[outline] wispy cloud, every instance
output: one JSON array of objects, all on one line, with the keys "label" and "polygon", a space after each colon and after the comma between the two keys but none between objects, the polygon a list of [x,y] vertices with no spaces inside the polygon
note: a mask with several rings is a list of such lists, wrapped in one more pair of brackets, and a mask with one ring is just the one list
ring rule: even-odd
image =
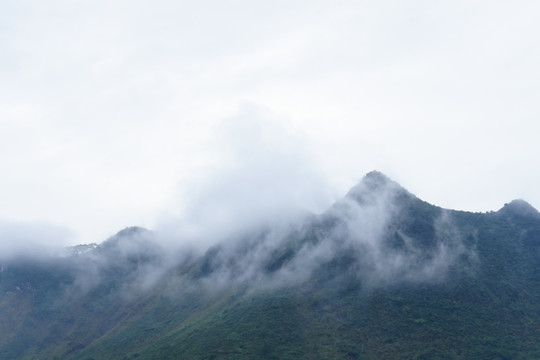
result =
[{"label": "wispy cloud", "polygon": [[107,274],[124,272],[119,289],[121,295],[129,298],[153,289],[157,286],[174,294],[196,291],[216,291],[242,288],[254,291],[303,284],[308,281],[316,283],[354,281],[363,292],[378,288],[413,283],[444,283],[450,278],[474,272],[478,260],[473,243],[464,243],[464,234],[453,224],[452,213],[423,202],[380,173],[371,173],[342,199],[321,215],[307,214],[289,221],[244,223],[245,227],[237,227],[234,232],[212,232],[207,229],[205,235],[214,235],[219,242],[199,244],[196,251],[174,247],[159,241],[161,237],[179,236],[178,233],[168,233],[165,227],[153,233],[138,229],[127,229],[102,245],[91,255],[83,258],[87,262],[82,268],[77,282],[79,289],[88,290],[104,281],[111,281]]},{"label": "wispy cloud", "polygon": [[178,216],[163,220],[155,230],[174,234],[175,241],[212,243],[221,240],[235,232],[269,223],[290,222],[301,213],[311,211],[320,211],[331,202],[333,194],[323,175],[306,152],[307,144],[303,138],[284,126],[279,116],[267,109],[247,104],[237,114],[220,123],[218,135],[210,146],[215,152],[219,164],[187,186],[182,197],[183,203]]},{"label": "wispy cloud", "polygon": [[[513,6],[485,1],[463,2],[392,1],[384,4],[374,1],[246,2],[222,3],[214,0],[194,3],[171,1],[80,1],[46,0],[40,2],[8,1],[0,15],[0,169],[1,218],[16,221],[43,220],[71,227],[83,242],[98,242],[126,225],[152,226],[159,214],[176,206],[171,200],[180,185],[213,167],[214,150],[207,146],[221,120],[233,116],[245,101],[267,107],[282,115],[286,128],[294,128],[313,144],[301,157],[315,164],[343,192],[364,172],[374,168],[384,170],[429,200],[447,207],[477,210],[494,209],[513,198],[521,197],[535,203],[539,176],[536,155],[538,70],[540,28],[535,16],[540,5],[529,1],[516,1]],[[231,139],[243,138],[241,134],[233,134]]]},{"label": "wispy cloud", "polygon": [[47,223],[40,223],[14,222],[0,221],[0,260],[9,260],[13,258],[23,257],[36,258],[53,256],[62,252],[63,247],[67,246],[75,235],[69,229]]}]

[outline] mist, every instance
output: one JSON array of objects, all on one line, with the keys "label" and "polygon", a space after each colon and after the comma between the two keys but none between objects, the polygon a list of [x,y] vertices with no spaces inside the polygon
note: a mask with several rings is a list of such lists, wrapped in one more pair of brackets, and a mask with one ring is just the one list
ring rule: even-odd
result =
[{"label": "mist", "polygon": [[130,226],[98,244],[76,246],[60,252],[71,234],[65,229],[45,224],[0,223],[0,233],[2,258],[37,256],[70,263],[75,275],[70,294],[84,294],[106,283],[116,289],[123,298],[130,299],[159,287],[172,294],[193,289],[212,291],[234,287],[246,287],[252,290],[291,286],[311,281],[332,281],[344,277],[359,282],[364,290],[407,283],[442,283],[458,266],[462,272],[472,271],[477,260],[473,245],[464,243],[463,236],[453,224],[451,212],[435,207],[429,211],[429,216],[411,213],[430,205],[424,202],[381,173],[372,171],[345,195],[339,194],[309,155],[311,145],[279,115],[265,108],[246,104],[235,115],[223,120],[215,137],[207,144],[214,152],[213,161],[203,175],[194,177],[178,193],[176,210],[162,215],[151,230]]},{"label": "mist", "polygon": [[[204,221],[205,228],[197,232],[168,232],[171,228],[164,227],[151,231],[140,228],[129,228],[121,231],[87,254],[80,255],[75,285],[78,293],[90,291],[104,283],[114,284],[120,296],[128,300],[158,289],[174,297],[192,293],[214,294],[233,289],[244,289],[249,293],[310,283],[314,286],[327,282],[341,284],[345,281],[357,283],[361,292],[369,292],[382,287],[401,286],[407,284],[442,284],[459,276],[467,276],[475,271],[479,262],[473,242],[463,240],[471,234],[462,234],[454,224],[451,211],[433,207],[417,198],[381,173],[371,172],[344,197],[320,214],[305,212],[292,218],[280,218],[265,208],[266,222],[259,216],[249,217],[247,221],[232,225],[217,223],[217,228],[211,228],[211,221]],[[426,206],[430,208],[430,217],[425,224],[410,212]],[[171,246],[170,242],[176,235],[183,246]],[[189,237],[197,244],[192,246],[185,242]],[[112,280],[108,277],[112,273],[120,277]]]},{"label": "mist", "polygon": [[203,248],[216,243],[234,233],[265,224],[293,221],[297,217],[309,212],[321,212],[335,200],[336,192],[326,177],[318,167],[309,151],[310,144],[298,133],[286,126],[285,119],[268,109],[250,104],[244,104],[236,115],[222,121],[217,128],[215,137],[211,139],[208,145],[213,152],[215,160],[212,167],[199,176],[193,179],[181,189],[178,202],[180,203],[176,212],[158,219],[155,229],[163,239],[169,239],[168,245],[189,245]]},{"label": "mist", "polygon": [[0,220],[0,260],[8,260],[19,257],[42,258],[53,256],[62,252],[64,247],[66,247],[74,237],[74,233],[67,228],[45,222],[20,222]]}]

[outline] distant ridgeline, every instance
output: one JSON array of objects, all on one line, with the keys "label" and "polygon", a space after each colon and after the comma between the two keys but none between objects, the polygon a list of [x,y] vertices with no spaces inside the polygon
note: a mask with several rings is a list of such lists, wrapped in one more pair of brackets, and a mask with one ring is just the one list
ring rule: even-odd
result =
[{"label": "distant ridgeline", "polygon": [[473,213],[443,209],[420,200],[381,173],[371,172],[343,198],[322,214],[308,214],[301,219],[279,224],[266,224],[229,236],[206,250],[165,247],[157,234],[142,228],[126,228],[101,244],[79,245],[58,256],[34,256],[0,259],[0,359],[400,359],[540,359],[540,214],[524,200],[512,201],[497,212]]}]

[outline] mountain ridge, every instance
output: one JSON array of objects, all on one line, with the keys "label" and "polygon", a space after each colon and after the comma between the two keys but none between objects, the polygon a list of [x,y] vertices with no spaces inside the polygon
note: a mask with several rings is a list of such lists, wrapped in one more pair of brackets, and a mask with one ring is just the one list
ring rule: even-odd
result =
[{"label": "mountain ridge", "polygon": [[540,357],[540,220],[535,209],[524,201],[513,201],[494,213],[474,213],[444,209],[423,201],[380,172],[370,172],[342,198],[322,214],[305,217],[285,227],[267,226],[232,236],[202,252],[171,251],[159,243],[159,233],[136,227],[123,229],[102,243],[71,256],[40,261],[12,259],[0,275],[0,358],[13,359],[212,359],[298,359],[527,359]]}]

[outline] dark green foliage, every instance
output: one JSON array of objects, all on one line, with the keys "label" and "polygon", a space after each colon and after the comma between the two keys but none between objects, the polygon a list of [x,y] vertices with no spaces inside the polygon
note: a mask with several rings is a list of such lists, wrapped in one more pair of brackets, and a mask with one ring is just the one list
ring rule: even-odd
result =
[{"label": "dark green foliage", "polygon": [[[348,242],[344,218],[340,214],[343,204],[285,235],[285,240],[261,259],[261,277],[246,278],[244,282],[219,283],[217,275],[229,268],[235,277],[241,262],[251,254],[265,235],[264,231],[235,245],[232,257],[224,256],[224,246],[213,247],[200,257],[186,256],[147,289],[137,290],[127,287],[141,274],[160,263],[161,251],[145,240],[150,234],[136,228],[111,239],[96,251],[96,256],[110,259],[97,268],[91,257],[64,258],[54,261],[11,261],[0,274],[0,359],[75,359],[80,360],[133,359],[536,359],[540,357],[540,219],[537,212],[524,202],[512,202],[496,213],[480,214],[444,210],[426,203],[399,188],[394,198],[396,210],[385,228],[384,255],[415,255],[405,269],[413,274],[422,271],[424,265],[437,258],[440,248],[463,247],[470,250],[461,252],[440,276],[417,280],[396,274],[398,281],[376,281],[373,262],[368,257],[370,246]],[[305,278],[291,282],[271,283],[310,246],[315,246],[330,238],[336,248],[331,257],[322,259]],[[134,232],[144,252],[118,247]],[[380,191],[382,174],[373,174],[365,186],[371,191]],[[348,195],[364,205],[374,200],[357,188]],[[95,273],[96,281],[85,287],[80,284],[80,273]]]}]

